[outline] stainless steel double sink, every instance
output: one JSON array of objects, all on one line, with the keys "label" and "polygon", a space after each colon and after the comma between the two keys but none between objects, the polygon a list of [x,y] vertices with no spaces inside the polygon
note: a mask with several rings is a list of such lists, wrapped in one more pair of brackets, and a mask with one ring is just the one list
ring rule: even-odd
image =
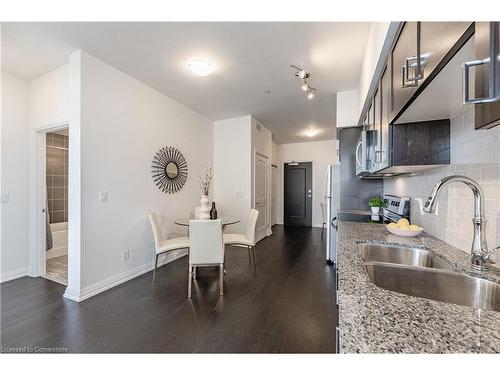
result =
[{"label": "stainless steel double sink", "polygon": [[371,282],[382,288],[408,295],[487,310],[500,311],[500,284],[453,270],[449,262],[432,252],[425,249],[374,243],[358,243],[359,251]]}]

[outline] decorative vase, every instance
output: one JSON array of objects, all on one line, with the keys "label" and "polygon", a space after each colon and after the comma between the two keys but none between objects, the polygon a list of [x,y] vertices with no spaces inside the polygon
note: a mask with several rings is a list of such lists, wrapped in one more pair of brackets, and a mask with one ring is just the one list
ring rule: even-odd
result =
[{"label": "decorative vase", "polygon": [[218,216],[217,211],[215,204],[215,202],[212,202],[212,207],[210,211],[210,219],[213,220],[217,219]]},{"label": "decorative vase", "polygon": [[372,214],[374,215],[378,215],[380,210],[380,207],[371,207]]},{"label": "decorative vase", "polygon": [[203,195],[201,196],[200,205],[200,210],[199,219],[202,220],[206,220],[210,219],[210,213],[209,200],[207,195]]}]

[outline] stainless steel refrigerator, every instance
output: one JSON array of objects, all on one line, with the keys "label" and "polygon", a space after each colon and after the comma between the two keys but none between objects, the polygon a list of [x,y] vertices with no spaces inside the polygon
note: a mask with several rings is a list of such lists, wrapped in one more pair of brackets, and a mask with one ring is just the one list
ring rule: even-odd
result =
[{"label": "stainless steel refrigerator", "polygon": [[340,164],[330,164],[327,168],[325,179],[325,188],[324,201],[325,209],[326,239],[325,243],[326,261],[330,264],[337,266],[337,251],[336,247],[337,243],[337,227],[338,223],[337,214],[340,204]]}]

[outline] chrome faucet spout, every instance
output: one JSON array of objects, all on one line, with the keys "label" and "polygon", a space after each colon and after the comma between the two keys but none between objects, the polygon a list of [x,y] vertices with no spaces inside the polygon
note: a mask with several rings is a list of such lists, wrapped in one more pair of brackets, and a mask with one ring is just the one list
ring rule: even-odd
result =
[{"label": "chrome faucet spout", "polygon": [[472,220],[474,228],[474,235],[471,250],[471,265],[473,269],[480,270],[488,269],[490,264],[494,262],[490,258],[491,253],[488,249],[485,237],[485,232],[486,220],[484,216],[484,195],[481,186],[474,180],[465,176],[457,175],[453,175],[444,178],[437,182],[434,186],[430,196],[428,197],[423,210],[428,213],[434,213],[435,211],[438,197],[443,188],[450,183],[455,182],[460,182],[466,184],[472,190],[474,198],[474,216]]}]

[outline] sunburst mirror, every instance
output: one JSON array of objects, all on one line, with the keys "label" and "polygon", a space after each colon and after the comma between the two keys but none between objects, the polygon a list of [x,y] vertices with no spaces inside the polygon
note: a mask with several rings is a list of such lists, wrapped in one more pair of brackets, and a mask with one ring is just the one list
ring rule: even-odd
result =
[{"label": "sunburst mirror", "polygon": [[159,189],[164,192],[170,194],[176,193],[182,189],[187,179],[188,173],[187,163],[183,155],[176,147],[167,146],[160,149],[153,158],[151,169],[152,175],[154,182]]}]

